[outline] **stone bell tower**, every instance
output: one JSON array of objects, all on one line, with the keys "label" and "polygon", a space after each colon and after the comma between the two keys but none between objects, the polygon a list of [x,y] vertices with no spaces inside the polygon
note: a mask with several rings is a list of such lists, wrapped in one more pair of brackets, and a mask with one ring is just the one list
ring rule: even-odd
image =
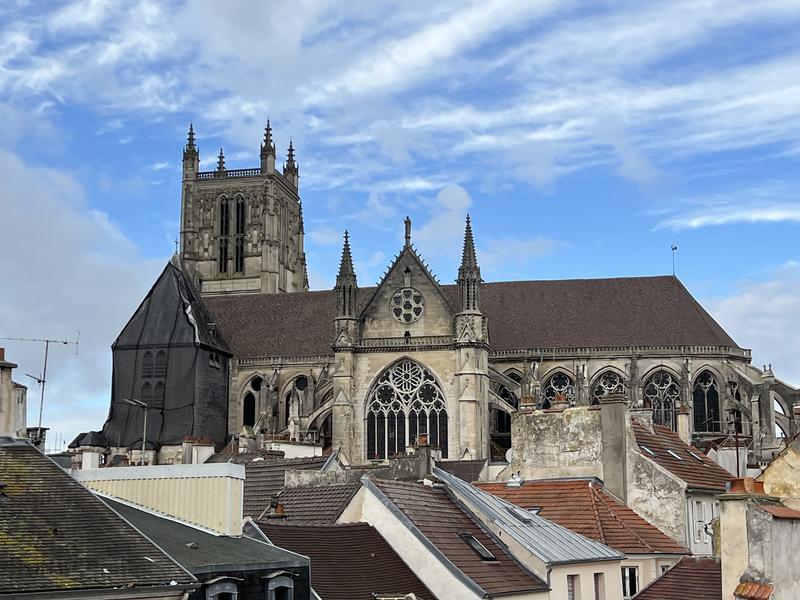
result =
[{"label": "stone bell tower", "polygon": [[271,126],[268,120],[260,152],[260,167],[244,169],[226,169],[223,149],[219,153],[216,170],[200,171],[200,159],[193,128],[190,124],[187,143],[183,152],[180,257],[202,295],[293,292],[308,290],[308,284],[304,245],[304,230],[302,208],[299,192],[299,167],[295,160],[295,149],[290,141],[287,159],[281,172],[276,169],[275,152]]}]

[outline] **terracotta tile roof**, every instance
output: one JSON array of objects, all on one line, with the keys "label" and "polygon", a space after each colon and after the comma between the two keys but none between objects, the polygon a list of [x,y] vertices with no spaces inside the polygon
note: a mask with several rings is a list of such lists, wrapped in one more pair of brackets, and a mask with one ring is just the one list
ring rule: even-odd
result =
[{"label": "terracotta tile roof", "polygon": [[173,579],[180,584],[192,584],[195,579],[103,502],[73,479],[57,465],[27,443],[0,438],[0,483],[4,484],[0,501],[0,595],[51,591],[55,594],[92,588],[99,589],[124,588],[131,584],[139,588],[168,586]]},{"label": "terracotta tile roof", "polygon": [[763,504],[758,507],[774,516],[773,517],[781,519],[800,519],[800,511],[781,505],[769,505]]},{"label": "terracotta tile roof", "polygon": [[[633,430],[642,455],[658,464],[687,483],[688,488],[725,492],[725,483],[735,477],[706,456],[702,451],[693,446],[685,444],[676,433],[667,427],[659,425],[654,425],[654,432],[650,431],[635,419],[632,423]],[[644,448],[649,449],[652,453],[647,452]]]},{"label": "terracotta tile roof", "polygon": [[269,522],[279,524],[302,525],[333,525],[361,486],[357,481],[356,483],[288,488],[281,492],[277,501],[284,506],[285,517]]},{"label": "terracotta tile roof", "polygon": [[[706,345],[739,347],[693,298],[679,280],[670,276],[574,280],[502,282],[483,284],[481,291],[481,308],[488,317],[493,350],[545,348]],[[335,291],[317,291],[287,294],[261,294],[206,297],[205,301],[235,355],[241,357],[330,355],[333,341],[331,325],[335,315]],[[443,292],[453,306],[458,306],[457,286],[442,286]],[[359,310],[375,292],[375,288],[359,288]]]},{"label": "terracotta tile roof", "polygon": [[584,536],[607,545],[627,555],[660,553],[669,554],[689,554],[688,550],[603,490],[599,482],[587,479],[557,479],[551,480],[525,481],[520,487],[509,487],[504,483],[476,483],[475,485],[527,510],[536,507],[540,509],[539,515]]},{"label": "terracotta tile roof", "polygon": [[739,583],[734,591],[734,597],[738,600],[767,600],[771,597],[773,590],[773,586],[769,584],[749,583]]},{"label": "terracotta tile roof", "polygon": [[471,483],[479,480],[481,473],[486,465],[486,460],[445,460],[436,462],[436,466],[452,474],[466,482]]},{"label": "terracotta tile roof", "polygon": [[402,596],[412,592],[421,600],[431,600],[435,598],[376,530],[366,523],[315,527],[309,526],[275,525],[271,521],[258,524],[274,544],[311,558],[311,583],[315,591],[325,600],[374,600],[375,594]]},{"label": "terracotta tile roof", "polygon": [[[455,566],[490,595],[530,591],[543,591],[547,589],[546,583],[520,565],[483,530],[447,493],[444,488],[434,488],[417,483],[375,480],[374,483],[380,490]],[[483,560],[458,534],[466,533],[475,537],[497,560]]]},{"label": "terracotta tile roof", "polygon": [[326,461],[326,457],[314,457],[312,458],[274,459],[250,462],[245,464],[244,502],[243,500],[244,515],[257,519],[277,496],[285,485],[285,473],[287,469],[320,469]]},{"label": "terracotta tile roof", "polygon": [[708,558],[683,557],[677,564],[634,596],[634,600],[722,600],[722,582],[721,567],[718,559]]}]

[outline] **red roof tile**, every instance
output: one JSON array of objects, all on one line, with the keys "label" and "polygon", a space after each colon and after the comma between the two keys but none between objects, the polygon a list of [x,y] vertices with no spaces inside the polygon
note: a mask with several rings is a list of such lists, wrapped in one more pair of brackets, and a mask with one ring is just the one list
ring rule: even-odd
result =
[{"label": "red roof tile", "polygon": [[721,567],[718,559],[708,558],[683,557],[677,564],[634,596],[634,600],[722,600],[722,584]]},{"label": "red roof tile", "polygon": [[688,550],[603,490],[602,485],[596,481],[585,479],[571,480],[558,479],[554,480],[525,481],[520,487],[509,487],[503,483],[479,483],[475,485],[525,509],[539,507],[541,516],[584,536],[609,546],[627,555],[660,553],[669,554],[689,554]]},{"label": "red roof tile", "polygon": [[374,600],[374,594],[402,596],[413,592],[419,600],[431,600],[435,598],[377,531],[365,523],[329,526],[311,526],[275,525],[271,521],[258,524],[271,541],[278,546],[309,557],[311,561],[311,583],[315,591],[325,600]]},{"label": "red roof tile", "polygon": [[768,600],[773,592],[773,586],[769,584],[749,583],[741,583],[735,588],[734,595],[737,600]]},{"label": "red roof tile", "polygon": [[788,507],[780,505],[760,505],[759,507],[763,510],[773,515],[773,517],[781,519],[800,519],[800,511],[798,511]]},{"label": "red roof tile", "polygon": [[653,454],[643,449],[641,453],[687,483],[687,487],[699,489],[724,492],[726,482],[736,477],[706,456],[702,451],[693,446],[685,444],[677,434],[667,427],[655,424],[652,432],[639,422],[634,420],[632,425],[636,440],[640,448],[648,448]]},{"label": "red roof tile", "polygon": [[277,501],[284,506],[285,519],[275,519],[275,524],[308,525],[333,525],[361,486],[360,482],[331,485],[288,488],[279,494]]},{"label": "red roof tile", "polygon": [[[547,589],[546,583],[520,565],[483,530],[447,493],[443,488],[434,488],[417,483],[377,480],[373,482],[405,516],[459,569],[489,594],[504,594],[527,591],[543,591]],[[497,560],[483,560],[458,534],[466,533],[475,537]]]},{"label": "red roof tile", "polygon": [[285,473],[287,469],[300,470],[319,470],[325,462],[326,457],[307,457],[309,458],[272,459],[249,462],[245,464],[246,476],[244,485],[243,514],[256,519],[269,507],[271,501],[276,498],[285,485]]}]

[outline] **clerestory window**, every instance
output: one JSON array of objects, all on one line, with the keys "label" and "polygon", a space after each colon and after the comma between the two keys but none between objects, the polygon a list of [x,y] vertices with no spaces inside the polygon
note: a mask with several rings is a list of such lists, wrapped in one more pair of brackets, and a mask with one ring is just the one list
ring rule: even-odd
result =
[{"label": "clerestory window", "polygon": [[693,401],[694,427],[695,431],[706,432],[719,432],[721,428],[719,396],[716,380],[710,371],[704,369],[697,378],[693,390]]},{"label": "clerestory window", "polygon": [[643,388],[644,401],[650,405],[653,410],[653,422],[670,428],[674,431],[676,427],[676,408],[680,399],[681,390],[679,385],[673,376],[665,370],[659,370],[649,377]]},{"label": "clerestory window", "polygon": [[591,399],[591,404],[595,405],[599,403],[601,397],[610,394],[621,394],[627,397],[627,388],[623,378],[619,373],[609,370],[604,372],[596,379],[592,388]]}]

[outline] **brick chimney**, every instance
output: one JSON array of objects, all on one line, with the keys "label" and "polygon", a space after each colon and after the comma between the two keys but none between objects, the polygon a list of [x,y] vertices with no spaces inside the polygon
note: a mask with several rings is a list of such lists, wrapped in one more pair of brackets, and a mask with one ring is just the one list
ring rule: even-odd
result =
[{"label": "brick chimney", "polygon": [[18,437],[24,436],[26,428],[26,387],[15,385],[12,379],[12,372],[18,365],[5,360],[5,348],[0,347],[0,435]]}]

